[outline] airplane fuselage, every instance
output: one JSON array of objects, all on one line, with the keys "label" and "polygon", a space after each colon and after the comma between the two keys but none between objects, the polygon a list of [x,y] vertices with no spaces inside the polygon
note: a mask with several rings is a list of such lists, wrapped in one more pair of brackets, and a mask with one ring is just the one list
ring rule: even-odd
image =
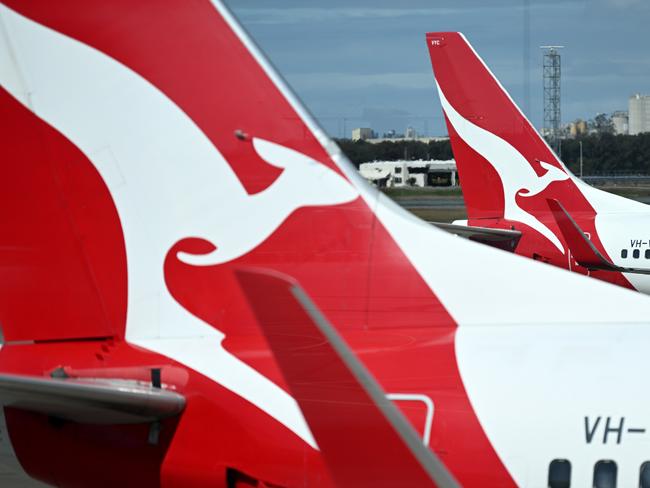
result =
[{"label": "airplane fuselage", "polygon": [[[596,244],[611,261],[616,266],[650,272],[650,212],[637,212],[626,212],[598,213],[595,218],[589,217],[582,219],[580,213],[574,216],[577,224],[587,226],[591,221],[596,233],[585,232],[586,237]],[[561,253],[537,232],[518,222],[499,219],[489,220],[470,221],[471,223],[486,227],[516,229],[522,231],[522,236],[514,253],[539,261],[548,263],[573,272],[589,276],[650,295],[650,274],[590,269],[578,263],[572,253],[570,247],[565,247],[564,253]],[[550,226],[554,225],[553,217],[549,213],[539,219]]]},{"label": "airplane fuselage", "polygon": [[[644,349],[650,340],[650,330],[625,323],[605,325],[482,325],[435,329],[399,328],[344,333],[344,337],[431,448],[464,486],[546,486],[552,460],[568,460],[571,464],[571,486],[588,486],[593,480],[596,463],[613,460],[617,466],[618,486],[636,486],[642,465],[650,460],[650,398],[643,387],[650,360]],[[139,450],[132,469],[109,470],[93,482],[94,486],[128,485],[163,486],[224,486],[226,472],[240,473],[279,486],[332,486],[317,450],[295,436],[289,429],[237,396],[183,366],[120,343],[93,341],[71,345],[5,345],[0,351],[0,369],[30,375],[64,365],[73,375],[96,375],[100,364],[110,364],[109,373],[146,379],[146,364],[163,366],[163,382],[188,397],[188,406],[182,417],[164,422],[157,442],[150,441],[150,425],[124,426],[86,426],[7,408],[0,447],[4,466],[20,466],[29,474],[47,482],[67,486],[100,472],[112,455],[122,458],[124,449]],[[259,336],[240,342],[241,350],[257,351],[257,366],[268,376],[281,383]],[[29,357],[42,357],[38,368],[24,366]],[[64,461],[74,456],[76,469]],[[97,360],[97,351],[103,351],[103,361]]]}]

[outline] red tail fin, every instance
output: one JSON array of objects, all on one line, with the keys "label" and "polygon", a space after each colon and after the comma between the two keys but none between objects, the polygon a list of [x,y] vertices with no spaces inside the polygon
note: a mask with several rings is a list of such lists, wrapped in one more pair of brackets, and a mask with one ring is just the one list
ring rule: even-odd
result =
[{"label": "red tail fin", "polygon": [[[523,185],[534,183],[534,179],[541,177],[549,170],[541,162],[553,166],[555,170],[563,171],[562,166],[550,149],[460,32],[427,33],[427,42],[448,129],[462,184],[469,218],[502,218],[509,198],[505,172],[516,172]],[[497,146],[491,152],[484,146],[490,143]]]},{"label": "red tail fin", "polygon": [[554,198],[562,202],[565,207],[585,218],[587,227],[593,226],[594,210],[574,181],[573,177],[534,128],[461,33],[429,33],[426,37],[432,64],[462,185],[470,223],[480,224],[476,219],[506,219],[508,224],[523,224],[542,234],[559,252],[564,253],[564,246],[559,232],[546,204],[546,198]]}]

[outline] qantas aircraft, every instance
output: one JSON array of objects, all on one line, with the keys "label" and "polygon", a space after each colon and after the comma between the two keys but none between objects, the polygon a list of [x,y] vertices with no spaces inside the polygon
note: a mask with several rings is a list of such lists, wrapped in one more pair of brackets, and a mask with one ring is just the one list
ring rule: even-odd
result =
[{"label": "qantas aircraft", "polygon": [[0,279],[0,485],[5,486],[116,487],[263,487],[398,486],[650,486],[650,397],[645,384],[650,366],[650,298],[449,235],[417,219],[368,186],[311,117],[225,7],[218,0],[101,1],[5,0],[0,7],[1,220]]},{"label": "qantas aircraft", "polygon": [[[593,188],[574,176],[550,148],[521,111],[461,33],[432,33],[427,36],[427,44],[460,178],[468,216],[468,221],[454,223],[475,228],[470,235],[476,240],[484,240],[491,237],[490,231],[501,230],[505,237],[513,240],[514,251],[518,254],[650,294],[650,209],[647,205]],[[448,230],[468,234],[468,229],[446,226]]]}]

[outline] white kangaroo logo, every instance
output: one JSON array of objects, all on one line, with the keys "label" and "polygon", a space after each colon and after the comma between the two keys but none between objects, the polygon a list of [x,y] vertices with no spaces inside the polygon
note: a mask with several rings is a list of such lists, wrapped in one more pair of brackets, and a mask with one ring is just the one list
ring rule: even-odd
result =
[{"label": "white kangaroo logo", "polygon": [[225,234],[218,227],[206,225],[200,230],[201,236],[218,246],[216,250],[208,254],[196,255],[183,252],[178,252],[178,258],[187,264],[200,265],[213,265],[230,261],[249,252],[267,239],[295,209],[306,206],[334,205],[351,201],[358,196],[356,190],[340,175],[318,162],[296,151],[272,142],[254,137],[252,142],[258,155],[269,164],[284,169],[278,178],[270,187],[254,195],[248,195],[241,185],[237,185],[239,190],[235,209],[230,207],[231,211],[236,212],[236,222],[242,224]]},{"label": "white kangaroo logo", "polygon": [[545,190],[552,182],[565,180],[570,177],[566,172],[546,162],[540,161],[540,165],[547,171],[541,177],[537,175],[527,160],[522,156],[520,152],[506,141],[467,120],[455,110],[445,97],[439,85],[437,84],[440,99],[445,113],[458,135],[475,151],[488,161],[498,173],[502,183],[505,203],[504,218],[524,223],[542,234],[564,254],[564,248],[557,236],[545,225],[534,216],[521,208],[516,201],[516,196],[528,197],[536,195]]},{"label": "white kangaroo logo", "polygon": [[[249,195],[224,157],[189,116],[150,82],[122,64],[99,51],[30,20],[0,4],[0,31],[5,26],[12,42],[21,47],[17,57],[11,55],[9,42],[0,42],[0,84],[27,108],[67,137],[88,157],[108,187],[118,212],[124,236],[128,269],[128,304],[125,336],[129,342],[172,358],[244,398],[284,425],[313,447],[317,446],[296,402],[287,392],[225,349],[222,344],[224,334],[179,305],[170,294],[165,282],[164,263],[169,250],[182,238],[204,237],[218,248],[208,255],[178,254],[186,263],[213,264],[229,261],[249,252],[267,239],[294,210],[309,205],[335,205],[351,201],[358,197],[356,189],[340,174],[304,154],[271,142],[257,138],[252,141],[259,157],[284,170],[270,187],[256,195]],[[228,117],[228,114],[213,113],[213,117]]]}]

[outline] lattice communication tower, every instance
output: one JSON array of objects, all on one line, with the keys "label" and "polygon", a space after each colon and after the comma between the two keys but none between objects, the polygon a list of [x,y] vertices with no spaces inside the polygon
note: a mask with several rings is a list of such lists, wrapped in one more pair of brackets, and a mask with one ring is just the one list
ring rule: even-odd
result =
[{"label": "lattice communication tower", "polygon": [[555,152],[559,154],[559,145],[561,121],[561,57],[558,51],[564,46],[540,46],[544,50],[543,61],[543,89],[544,119],[543,132]]}]

